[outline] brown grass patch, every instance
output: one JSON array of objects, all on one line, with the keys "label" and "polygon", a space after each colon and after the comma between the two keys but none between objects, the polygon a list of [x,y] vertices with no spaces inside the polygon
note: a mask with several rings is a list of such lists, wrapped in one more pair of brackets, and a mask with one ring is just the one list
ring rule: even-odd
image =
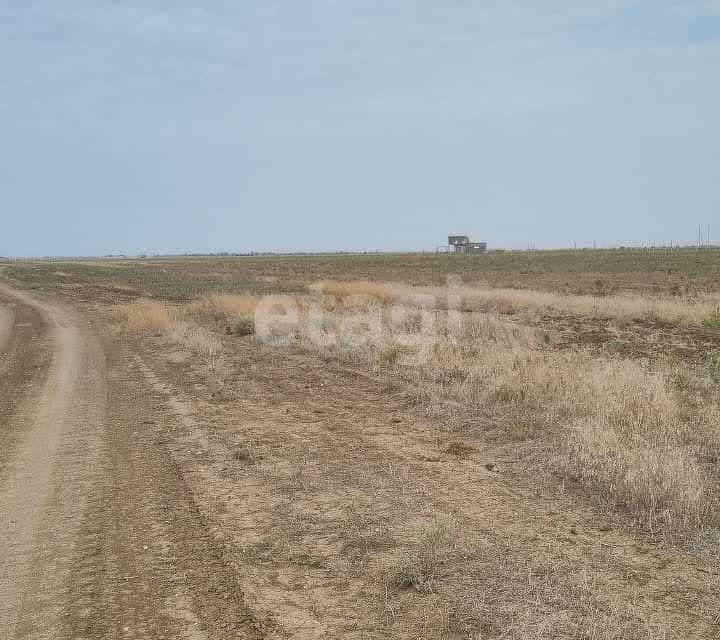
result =
[{"label": "brown grass patch", "polygon": [[177,316],[176,311],[165,303],[150,301],[143,301],[129,304],[119,305],[115,308],[122,326],[128,330],[133,331],[147,331],[162,332],[170,329],[177,320]]},{"label": "brown grass patch", "polygon": [[342,300],[349,298],[361,299],[363,297],[368,297],[378,302],[385,304],[390,303],[398,299],[398,294],[387,285],[368,281],[356,281],[344,282],[328,280],[323,280],[312,287],[321,294],[326,296],[330,296]]},{"label": "brown grass patch", "polygon": [[260,301],[260,297],[252,295],[214,294],[195,300],[186,307],[186,312],[189,316],[205,320],[220,321],[231,321],[254,313]]},{"label": "brown grass patch", "polygon": [[453,291],[453,295],[461,297],[465,309],[509,315],[520,313],[560,316],[580,316],[627,321],[638,321],[696,327],[702,326],[717,308],[718,301],[717,296],[683,298],[671,297],[648,297],[636,295],[609,295],[605,296],[560,294],[549,292],[520,289],[462,287]]}]

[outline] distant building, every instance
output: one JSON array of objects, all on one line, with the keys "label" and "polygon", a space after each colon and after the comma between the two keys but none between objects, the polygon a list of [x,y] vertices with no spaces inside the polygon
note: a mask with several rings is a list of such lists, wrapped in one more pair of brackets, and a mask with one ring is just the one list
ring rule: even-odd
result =
[{"label": "distant building", "polygon": [[487,242],[471,242],[469,236],[461,235],[452,235],[448,237],[448,250],[457,254],[470,254],[485,253],[487,250]]}]

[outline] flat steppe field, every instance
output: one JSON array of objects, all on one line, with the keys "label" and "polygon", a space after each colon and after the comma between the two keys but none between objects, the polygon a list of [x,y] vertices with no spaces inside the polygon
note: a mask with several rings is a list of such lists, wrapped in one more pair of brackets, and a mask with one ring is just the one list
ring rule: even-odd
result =
[{"label": "flat steppe field", "polygon": [[0,627],[14,638],[364,639],[719,638],[720,630],[720,249],[492,252],[474,257],[430,254],[154,258],[0,263],[0,565]]}]

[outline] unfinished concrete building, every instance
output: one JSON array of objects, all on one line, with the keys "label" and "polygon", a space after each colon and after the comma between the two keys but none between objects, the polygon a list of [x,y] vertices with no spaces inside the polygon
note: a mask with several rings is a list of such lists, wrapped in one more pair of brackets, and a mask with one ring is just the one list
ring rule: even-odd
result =
[{"label": "unfinished concrete building", "polygon": [[463,235],[452,235],[448,237],[448,247],[449,251],[458,254],[472,254],[483,253],[487,251],[487,242],[471,242],[469,236]]}]

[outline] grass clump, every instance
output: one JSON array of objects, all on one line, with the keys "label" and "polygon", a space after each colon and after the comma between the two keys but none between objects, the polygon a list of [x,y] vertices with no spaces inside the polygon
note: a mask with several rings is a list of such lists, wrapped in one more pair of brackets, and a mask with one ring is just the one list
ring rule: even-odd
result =
[{"label": "grass clump", "polygon": [[245,315],[232,325],[230,329],[230,334],[237,336],[247,336],[255,334],[255,321],[253,316],[249,315]]},{"label": "grass clump", "polygon": [[408,552],[404,552],[389,567],[389,578],[391,583],[397,587],[402,588],[414,587],[423,592],[425,581],[420,566],[419,560],[416,554]]},{"label": "grass clump", "polygon": [[445,515],[438,515],[419,523],[416,532],[416,549],[412,552],[404,552],[390,565],[388,575],[390,583],[399,588],[407,588],[412,587],[422,593],[429,593],[433,591],[438,575],[438,571],[455,541],[455,530],[450,520]]}]

